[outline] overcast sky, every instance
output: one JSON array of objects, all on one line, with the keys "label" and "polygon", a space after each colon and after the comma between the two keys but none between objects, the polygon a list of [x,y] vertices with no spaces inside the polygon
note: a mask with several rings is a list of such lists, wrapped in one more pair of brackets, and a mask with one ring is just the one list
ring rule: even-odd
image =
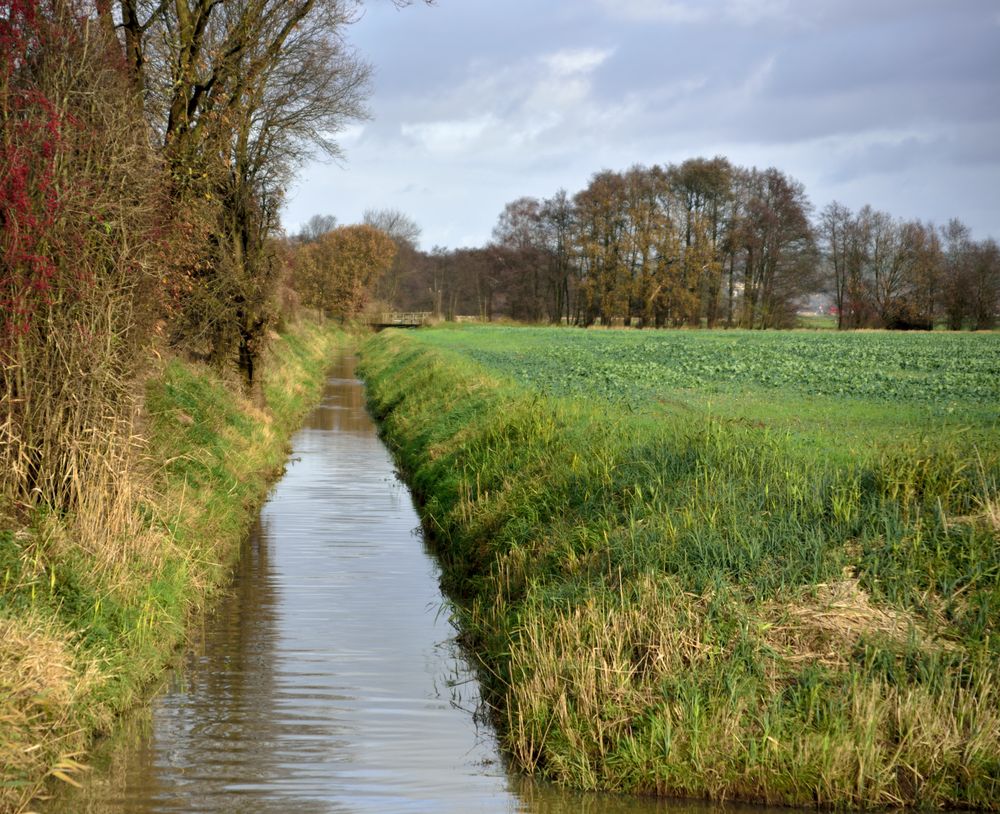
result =
[{"label": "overcast sky", "polygon": [[595,172],[723,155],[741,166],[774,166],[803,182],[816,211],[835,199],[855,209],[866,203],[900,217],[944,222],[956,216],[972,227],[974,237],[1000,237],[1000,3],[995,0],[449,0],[397,10],[386,0],[369,0],[362,19],[350,29],[349,38],[375,69],[371,120],[341,133],[344,164],[309,163],[291,188],[283,222],[292,233],[313,214],[334,214],[342,224],[359,221],[364,208],[396,208],[410,215],[422,228],[424,249],[485,244],[505,203],[525,195],[548,197],[561,188],[575,194]]}]

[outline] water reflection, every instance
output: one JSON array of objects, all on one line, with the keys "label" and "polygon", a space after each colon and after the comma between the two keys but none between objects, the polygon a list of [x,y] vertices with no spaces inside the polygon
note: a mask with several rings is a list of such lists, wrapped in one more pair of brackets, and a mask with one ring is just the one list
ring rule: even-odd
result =
[{"label": "water reflection", "polygon": [[438,569],[417,535],[418,521],[407,490],[396,479],[390,458],[364,409],[363,389],[353,376],[353,359],[344,357],[330,381],[323,401],[294,439],[293,460],[265,506],[243,554],[230,592],[200,627],[184,662],[147,712],[127,723],[82,792],[65,794],[44,809],[95,814],[212,812],[329,814],[333,812],[612,812],[663,811],[667,803],[567,793],[507,776],[489,731],[476,726],[473,712],[479,703],[478,688],[454,643],[438,589]]}]

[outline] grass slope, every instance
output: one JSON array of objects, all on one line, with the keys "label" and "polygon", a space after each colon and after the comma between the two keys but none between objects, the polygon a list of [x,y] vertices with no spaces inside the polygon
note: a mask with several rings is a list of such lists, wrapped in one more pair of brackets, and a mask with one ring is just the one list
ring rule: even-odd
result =
[{"label": "grass slope", "polygon": [[[943,417],[904,405],[894,426],[892,405],[761,389],[705,395],[669,390],[636,405],[591,390],[559,395],[530,369],[552,361],[542,346],[561,347],[567,333],[549,332],[530,353],[510,348],[528,337],[435,331],[411,335],[385,331],[362,350],[371,403],[422,506],[422,515],[438,544],[450,589],[459,604],[466,636],[482,660],[504,745],[520,768],[578,787],[805,805],[1000,807],[1000,636],[1000,549],[998,545],[1000,449],[995,426],[976,405],[946,432],[930,432]],[[845,453],[840,430],[848,430],[855,448]],[[796,421],[797,407],[812,420]]]},{"label": "grass slope", "polygon": [[182,641],[187,617],[225,581],[240,543],[272,479],[282,469],[288,437],[320,393],[329,359],[342,333],[305,322],[274,341],[265,374],[266,409],[259,409],[237,396],[208,368],[172,360],[147,383],[144,407],[145,459],[135,473],[137,502],[132,536],[118,541],[116,551],[85,550],[73,539],[71,520],[40,514],[19,528],[11,518],[0,518],[0,774],[0,811],[19,810],[39,792],[50,777],[73,783],[89,741],[110,729],[117,715],[136,703]]}]

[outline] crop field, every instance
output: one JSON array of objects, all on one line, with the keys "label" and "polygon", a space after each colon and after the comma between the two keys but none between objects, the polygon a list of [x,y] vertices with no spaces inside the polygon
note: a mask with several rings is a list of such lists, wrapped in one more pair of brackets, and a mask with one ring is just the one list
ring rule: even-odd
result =
[{"label": "crop field", "polygon": [[615,410],[656,414],[681,412],[691,416],[765,423],[769,429],[819,437],[831,454],[858,455],[904,440],[943,445],[952,439],[964,446],[996,446],[1000,441],[1000,334],[905,334],[882,332],[849,333],[718,331],[594,331],[547,328],[467,327],[422,333],[420,342],[453,352],[545,395],[573,399],[608,401]]},{"label": "crop field", "polygon": [[503,744],[516,766],[560,783],[610,790],[795,804],[864,807],[910,805],[1000,808],[1000,334],[919,334],[805,332],[605,331],[465,326],[378,335],[362,350],[371,403],[421,504],[467,639],[480,658]]},{"label": "crop field", "polygon": [[576,329],[472,328],[426,332],[420,341],[456,351],[516,380],[555,395],[592,397],[598,396],[635,407],[677,390],[711,394],[786,394],[793,397],[824,396],[896,405],[919,405],[945,416],[959,410],[1000,416],[1000,334],[799,333],[734,331],[696,332],[589,331]]}]

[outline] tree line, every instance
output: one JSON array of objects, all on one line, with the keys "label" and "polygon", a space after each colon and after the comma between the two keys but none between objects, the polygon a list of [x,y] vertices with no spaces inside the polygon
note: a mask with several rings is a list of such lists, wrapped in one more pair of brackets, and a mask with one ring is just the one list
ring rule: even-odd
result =
[{"label": "tree line", "polygon": [[790,327],[809,295],[824,294],[831,301],[840,327],[928,328],[942,320],[950,329],[994,327],[1000,307],[1000,258],[995,240],[972,241],[968,228],[955,219],[941,229],[920,221],[903,221],[867,206],[855,213],[835,202],[816,215],[802,184],[777,169],[742,168],[718,157],[692,159],[679,164],[597,172],[586,188],[571,196],[563,190],[544,200],[525,196],[505,205],[487,247],[407,253],[390,291],[393,306],[406,310],[431,310],[446,318],[458,315],[589,325],[596,323],[662,327],[696,326],[758,328]]},{"label": "tree line", "polygon": [[823,240],[827,291],[832,295],[840,328],[884,327],[930,329],[940,320],[951,330],[995,328],[1000,308],[1000,250],[995,240],[973,241],[968,228],[955,218],[942,228],[918,221],[902,221],[866,205],[854,213],[836,201],[823,209],[817,229]]},{"label": "tree line", "polygon": [[137,388],[158,347],[202,359],[228,372],[252,394],[259,385],[259,362],[290,286],[292,259],[278,219],[284,190],[302,161],[316,151],[337,156],[334,135],[348,122],[367,116],[370,68],[347,43],[346,32],[361,10],[360,0],[0,0],[0,467],[5,473],[2,496],[18,503],[74,510],[85,498],[87,472],[123,469],[132,444]]}]

